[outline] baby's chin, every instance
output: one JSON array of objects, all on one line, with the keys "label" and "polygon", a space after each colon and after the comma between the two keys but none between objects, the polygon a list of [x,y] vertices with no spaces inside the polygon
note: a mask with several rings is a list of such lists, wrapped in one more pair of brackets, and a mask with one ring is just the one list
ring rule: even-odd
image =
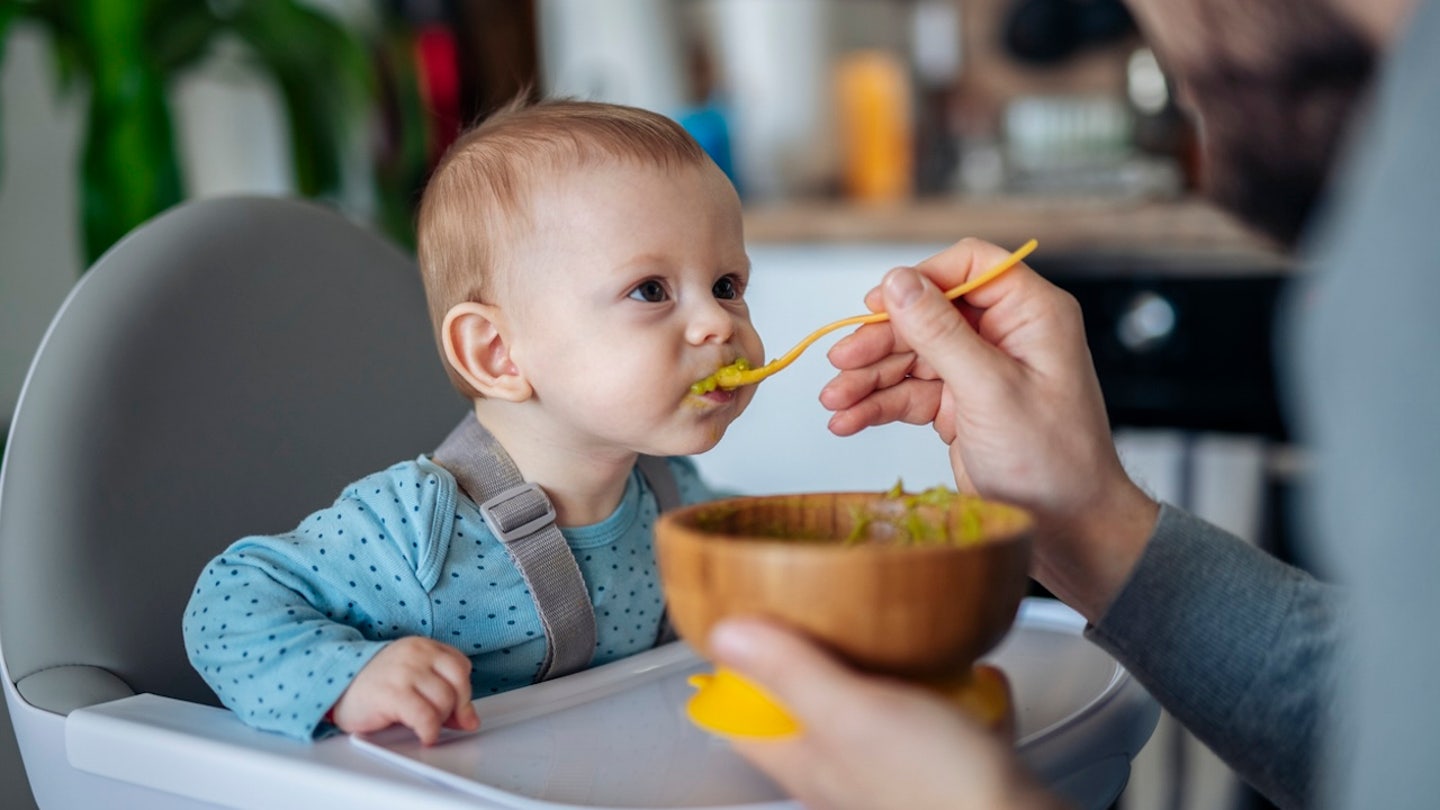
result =
[{"label": "baby's chin", "polygon": [[722,423],[717,421],[706,426],[706,432],[697,438],[677,443],[676,447],[668,450],[662,455],[679,456],[698,455],[707,452],[717,446],[725,434],[729,425],[729,421]]},{"label": "baby's chin", "polygon": [[729,429],[735,418],[739,416],[740,411],[725,414],[723,418],[708,419],[691,431],[682,439],[678,438],[668,446],[644,452],[651,455],[674,456],[699,455],[706,452],[718,445]]}]

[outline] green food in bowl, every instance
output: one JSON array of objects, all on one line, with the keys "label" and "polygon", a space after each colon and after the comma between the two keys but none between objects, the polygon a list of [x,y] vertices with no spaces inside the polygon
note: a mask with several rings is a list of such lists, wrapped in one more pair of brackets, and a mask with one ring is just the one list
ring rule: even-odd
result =
[{"label": "green food in bowl", "polygon": [[756,539],[835,544],[844,546],[885,545],[904,547],[944,546],[964,546],[982,541],[985,536],[985,514],[996,507],[975,496],[964,495],[940,485],[917,493],[906,493],[900,480],[883,495],[866,502],[849,504],[846,515],[833,523],[822,526],[799,526],[775,516],[739,514],[731,507],[719,506],[698,515],[697,525],[702,531],[734,534]]}]

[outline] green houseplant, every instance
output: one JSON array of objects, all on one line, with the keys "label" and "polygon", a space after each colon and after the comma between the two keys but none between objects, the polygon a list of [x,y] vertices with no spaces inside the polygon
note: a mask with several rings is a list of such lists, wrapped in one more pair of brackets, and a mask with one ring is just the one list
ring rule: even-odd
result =
[{"label": "green houseplant", "polygon": [[[243,43],[259,72],[273,81],[283,102],[288,123],[296,191],[305,196],[328,196],[338,192],[353,128],[373,106],[382,80],[376,68],[395,60],[373,59],[363,36],[327,14],[294,0],[0,0],[0,59],[10,27],[25,23],[41,26],[49,36],[63,89],[88,89],[88,113],[79,168],[83,252],[87,265],[136,225],[183,199],[184,185],[167,91],[172,80],[205,57],[219,37],[231,37]],[[423,117],[414,116],[413,89],[408,95],[391,87],[384,95],[423,131],[401,126],[401,149],[377,166],[382,221],[396,228],[403,220],[385,186],[414,181],[413,151],[403,147],[424,138]]]}]

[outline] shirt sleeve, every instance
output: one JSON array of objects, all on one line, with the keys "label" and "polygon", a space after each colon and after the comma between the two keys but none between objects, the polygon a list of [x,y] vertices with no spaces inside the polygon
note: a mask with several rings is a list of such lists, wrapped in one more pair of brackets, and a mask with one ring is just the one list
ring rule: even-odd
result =
[{"label": "shirt sleeve", "polygon": [[[249,725],[305,740],[326,729],[321,721],[359,671],[392,639],[410,635],[430,636],[433,622],[426,585],[417,577],[416,567],[425,567],[435,552],[425,548],[429,521],[416,518],[419,511],[433,508],[433,500],[416,497],[390,475],[367,479],[349,489],[335,504],[306,518],[295,530],[281,535],[245,537],[209,563],[199,577],[183,619],[183,633],[191,663],[224,704]],[[360,498],[359,488],[374,485],[376,497]]]},{"label": "shirt sleeve", "polygon": [[1250,783],[1281,807],[1311,806],[1315,795],[1317,754],[1321,751],[1322,716],[1334,691],[1333,660],[1341,623],[1340,591],[1276,559],[1248,543],[1170,505],[1164,503],[1155,531],[1133,575],[1097,626],[1087,629],[1087,636],[1113,655],[1182,723]]}]

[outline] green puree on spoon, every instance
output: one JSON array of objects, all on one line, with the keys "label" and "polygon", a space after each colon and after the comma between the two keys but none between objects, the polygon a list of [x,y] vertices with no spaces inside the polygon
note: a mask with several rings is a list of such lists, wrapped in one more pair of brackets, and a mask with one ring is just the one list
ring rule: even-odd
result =
[{"label": "green puree on spoon", "polygon": [[[744,357],[720,368],[713,374],[692,384],[689,392],[697,397],[718,389],[729,390],[757,383],[790,365],[800,354],[817,340],[832,331],[847,326],[882,322],[889,319],[888,313],[881,312],[839,320],[818,329],[784,355],[754,370]],[[991,281],[1018,264],[1038,246],[1037,240],[1031,239],[996,265],[978,276],[945,291],[945,298],[952,300]]]}]

